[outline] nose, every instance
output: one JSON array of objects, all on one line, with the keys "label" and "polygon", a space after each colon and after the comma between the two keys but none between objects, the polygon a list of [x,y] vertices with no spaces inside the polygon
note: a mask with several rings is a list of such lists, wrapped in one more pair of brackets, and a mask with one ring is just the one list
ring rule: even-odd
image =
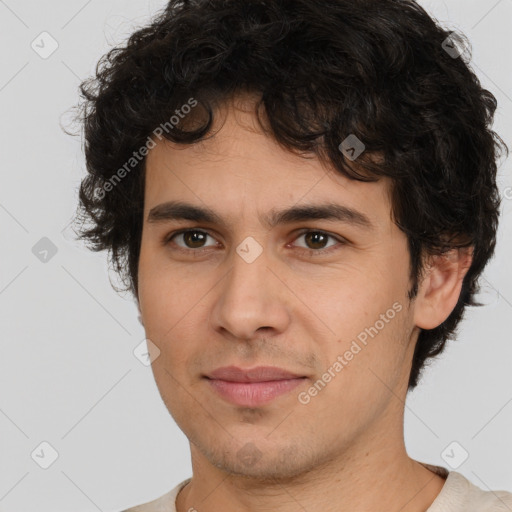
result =
[{"label": "nose", "polygon": [[215,330],[224,334],[228,333],[236,339],[250,340],[261,335],[263,330],[267,334],[278,334],[285,331],[290,321],[290,301],[293,295],[283,282],[282,278],[276,270],[278,266],[273,265],[265,250],[253,261],[245,259],[237,253],[233,253],[231,268],[215,288],[215,299],[210,317],[210,322]]}]

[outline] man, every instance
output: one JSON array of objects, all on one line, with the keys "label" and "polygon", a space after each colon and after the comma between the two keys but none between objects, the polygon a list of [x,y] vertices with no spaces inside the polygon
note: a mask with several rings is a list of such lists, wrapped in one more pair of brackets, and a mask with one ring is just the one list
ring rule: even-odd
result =
[{"label": "man", "polygon": [[443,30],[412,0],[275,0],[201,0],[181,2],[173,0],[151,24],[133,34],[125,48],[112,50],[98,70],[96,80],[82,86],[88,175],[80,187],[81,208],[94,224],[81,233],[95,250],[110,249],[117,268],[138,301],[156,382],[169,412],[190,441],[193,475],[153,502],[134,507],[130,511],[319,511],[472,512],[512,510],[512,493],[483,491],[458,473],[410,459],[402,435],[406,392],[417,385],[425,361],[441,352],[477,292],[477,280],[494,251],[499,208],[495,163],[503,141],[489,128],[497,105],[492,94],[482,88],[464,60],[460,37]]}]

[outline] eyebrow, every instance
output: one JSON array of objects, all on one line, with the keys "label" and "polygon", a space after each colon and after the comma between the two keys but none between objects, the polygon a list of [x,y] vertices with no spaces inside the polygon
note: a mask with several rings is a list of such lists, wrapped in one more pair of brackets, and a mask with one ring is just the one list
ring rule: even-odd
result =
[{"label": "eyebrow", "polygon": [[[322,204],[310,204],[295,206],[281,210],[271,210],[267,215],[260,217],[260,221],[269,228],[284,224],[314,220],[332,220],[352,224],[368,230],[376,228],[367,216],[358,210],[334,203],[324,203]],[[186,220],[201,223],[215,224],[223,226],[227,224],[222,217],[211,209],[180,201],[170,201],[157,205],[151,209],[147,218],[147,223],[157,223],[175,220]]]}]

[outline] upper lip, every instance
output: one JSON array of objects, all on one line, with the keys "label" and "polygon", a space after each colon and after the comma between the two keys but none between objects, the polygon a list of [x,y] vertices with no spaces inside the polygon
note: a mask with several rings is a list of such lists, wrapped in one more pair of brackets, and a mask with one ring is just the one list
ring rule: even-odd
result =
[{"label": "upper lip", "polygon": [[278,367],[266,366],[261,366],[249,369],[244,369],[234,366],[227,366],[215,370],[206,375],[207,378],[235,382],[260,382],[290,379],[304,377],[304,375],[297,374]]}]

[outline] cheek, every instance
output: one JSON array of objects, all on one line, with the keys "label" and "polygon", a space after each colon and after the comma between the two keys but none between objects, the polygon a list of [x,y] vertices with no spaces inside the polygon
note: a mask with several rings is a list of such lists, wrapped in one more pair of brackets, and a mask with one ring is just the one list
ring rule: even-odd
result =
[{"label": "cheek", "polygon": [[324,307],[316,310],[322,312],[320,316],[335,334],[329,334],[328,339],[336,341],[326,344],[325,349],[330,366],[341,356],[343,368],[339,373],[345,376],[337,381],[340,385],[345,381],[364,389],[372,384],[379,385],[378,379],[371,371],[385,380],[393,379],[397,372],[405,363],[407,344],[410,335],[408,301],[408,279],[406,262],[397,262],[398,257],[381,255],[372,259],[372,264],[358,269],[351,269],[336,285],[328,284],[322,292],[329,300],[324,302]]},{"label": "cheek", "polygon": [[[164,368],[176,375],[182,373],[187,366],[191,354],[198,353],[202,350],[206,333],[200,334],[198,330],[207,323],[208,313],[205,302],[200,300],[207,293],[196,287],[188,287],[191,278],[183,277],[183,273],[155,271],[158,267],[149,265],[145,267],[141,266],[139,285],[139,301],[141,312],[143,318],[146,337],[158,346],[160,353],[155,370],[155,375],[161,381],[165,381],[171,378],[165,374]],[[172,378],[168,384],[172,386]]]},{"label": "cheek", "polygon": [[402,277],[391,272],[384,272],[376,265],[363,269],[355,269],[345,273],[335,280],[331,279],[320,289],[311,289],[306,296],[320,318],[325,318],[334,331],[345,337],[355,336],[362,330],[373,325],[384,314],[391,309],[388,316],[394,318],[397,308],[393,309],[393,304],[398,302],[405,308],[404,300],[407,292],[405,283],[401,283]]},{"label": "cheek", "polygon": [[[316,411],[329,417],[333,415],[337,417],[340,427],[350,429],[352,425],[368,422],[379,415],[393,397],[389,389],[397,389],[407,365],[406,356],[407,351],[404,341],[407,335],[404,331],[406,326],[407,312],[404,304],[401,310],[399,305],[395,303],[395,309],[390,303],[388,308],[375,308],[375,314],[371,315],[371,320],[367,321],[360,318],[353,320],[351,330],[344,331],[344,335],[335,343],[328,347],[329,355],[324,374],[319,378],[325,381],[330,381],[314,400]],[[385,315],[383,321],[379,316],[381,312]],[[340,331],[344,330],[344,326],[340,324]]]},{"label": "cheek", "polygon": [[188,271],[178,270],[170,266],[169,261],[165,261],[158,253],[143,245],[141,251],[139,262],[138,275],[139,302],[146,329],[161,334],[166,332],[184,316],[191,307],[188,303],[193,300],[192,293],[193,287],[188,286],[191,281],[186,275]]}]

